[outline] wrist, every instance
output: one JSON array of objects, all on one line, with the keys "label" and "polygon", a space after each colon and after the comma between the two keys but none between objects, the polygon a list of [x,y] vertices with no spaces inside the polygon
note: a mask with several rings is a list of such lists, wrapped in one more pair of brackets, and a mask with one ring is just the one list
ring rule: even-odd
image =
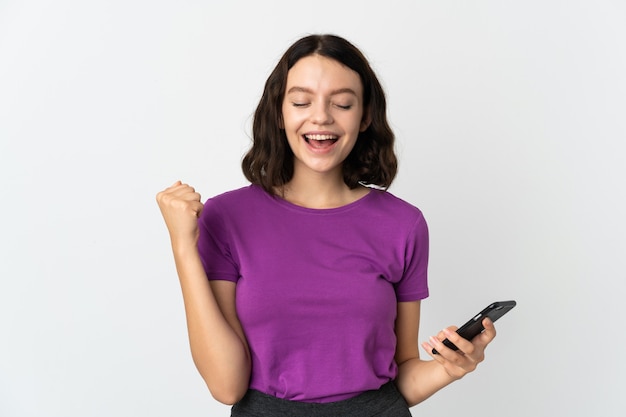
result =
[{"label": "wrist", "polygon": [[171,245],[175,256],[183,256],[191,254],[197,254],[197,238],[189,237],[171,237]]}]

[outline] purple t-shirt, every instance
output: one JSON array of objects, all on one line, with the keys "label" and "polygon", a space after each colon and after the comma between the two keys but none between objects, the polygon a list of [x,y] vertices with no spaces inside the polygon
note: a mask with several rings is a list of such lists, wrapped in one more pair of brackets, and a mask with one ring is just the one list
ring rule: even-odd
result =
[{"label": "purple t-shirt", "polygon": [[397,376],[397,366],[394,359],[396,343],[394,328],[398,301],[415,301],[427,297],[428,230],[422,212],[386,191],[371,190],[366,196],[348,205],[331,209],[311,209],[297,206],[267,193],[255,184],[208,199],[199,220],[200,232],[198,247],[209,280],[236,281],[236,309],[248,342],[252,359],[251,388],[282,399],[320,403],[343,400],[379,387]]}]

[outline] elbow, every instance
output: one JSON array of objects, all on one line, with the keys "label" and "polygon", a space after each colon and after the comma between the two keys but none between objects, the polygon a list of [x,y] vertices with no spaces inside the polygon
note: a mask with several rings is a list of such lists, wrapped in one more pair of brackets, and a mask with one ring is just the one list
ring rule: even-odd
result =
[{"label": "elbow", "polygon": [[235,404],[240,401],[243,397],[245,393],[227,392],[217,392],[211,391],[212,397],[217,401],[223,404],[231,406]]},{"label": "elbow", "polygon": [[231,358],[223,358],[218,361],[199,360],[202,358],[192,355],[196,366],[212,397],[217,401],[226,405],[233,405],[241,400],[248,391],[250,380],[251,369],[249,357],[245,357],[243,361],[235,360]]},{"label": "elbow", "polygon": [[247,391],[247,386],[242,386],[238,387],[221,385],[222,386],[212,386],[207,384],[212,397],[217,401],[223,404],[228,405],[233,405],[240,401],[243,398]]}]

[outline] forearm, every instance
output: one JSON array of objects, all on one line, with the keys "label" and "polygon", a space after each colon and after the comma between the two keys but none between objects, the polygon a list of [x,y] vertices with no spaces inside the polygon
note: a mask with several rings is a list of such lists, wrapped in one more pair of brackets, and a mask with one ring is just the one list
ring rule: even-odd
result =
[{"label": "forearm", "polygon": [[244,335],[240,328],[235,329],[225,316],[209,283],[200,260],[196,245],[172,243],[177,270],[180,281],[184,302],[192,357],[197,368],[212,394],[220,402],[231,404],[239,400],[245,393],[248,387],[251,366],[249,353]]},{"label": "forearm", "polygon": [[399,366],[398,375],[396,382],[398,387],[410,407],[425,400],[444,387],[455,381],[456,378],[451,377],[441,365],[435,361],[425,361],[418,358],[414,358],[406,361]]}]

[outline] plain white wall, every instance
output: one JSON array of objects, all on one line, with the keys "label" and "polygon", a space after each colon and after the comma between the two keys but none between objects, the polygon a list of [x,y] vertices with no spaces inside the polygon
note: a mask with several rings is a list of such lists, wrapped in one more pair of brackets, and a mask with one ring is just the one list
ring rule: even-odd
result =
[{"label": "plain white wall", "polygon": [[223,2],[134,0],[82,1],[0,1],[0,416],[228,416],[228,408],[213,401],[193,366],[187,343],[182,302],[165,229],[154,200],[155,193],[179,178],[196,186],[204,198],[245,184],[238,162],[248,145],[251,117],[267,76],[287,46],[306,33],[333,32],[349,38],[367,54],[387,90],[391,123],[397,134],[401,171],[391,191],[423,209],[431,228],[430,298],[423,303],[421,340],[449,324],[460,324],[491,301],[514,298],[519,306],[499,322],[499,334],[478,371],[414,408],[413,415],[548,416],[625,415],[621,377],[626,371],[623,349],[625,243],[626,34],[624,1],[407,1]]}]

